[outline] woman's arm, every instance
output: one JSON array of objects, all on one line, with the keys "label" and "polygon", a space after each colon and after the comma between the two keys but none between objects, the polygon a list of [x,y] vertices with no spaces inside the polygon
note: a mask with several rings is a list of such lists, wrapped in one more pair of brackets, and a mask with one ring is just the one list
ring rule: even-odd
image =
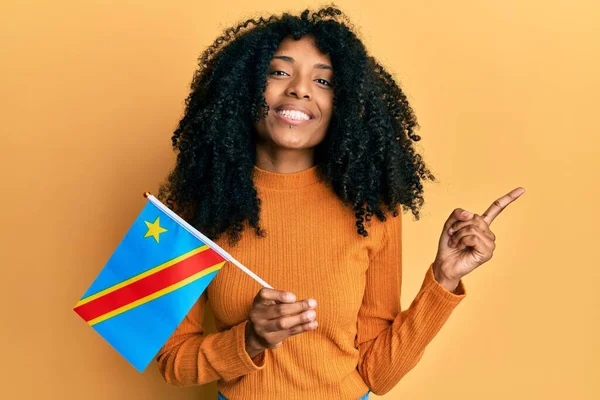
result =
[{"label": "woman's arm", "polygon": [[250,357],[246,350],[245,335],[247,320],[225,331],[205,335],[203,325],[204,313],[207,293],[206,289],[199,299],[169,339],[158,353],[157,358],[159,369],[167,383],[178,386],[198,385],[220,379],[229,380],[264,368],[266,352],[262,352],[254,358]]},{"label": "woman's arm", "polygon": [[426,347],[441,328],[453,310],[466,294],[461,280],[455,292],[450,292],[436,281],[430,264],[420,290],[407,310],[401,312],[400,297],[402,274],[402,213],[396,217],[390,217],[383,223],[384,235],[383,244],[371,257],[369,267],[366,274],[366,286],[362,305],[358,314],[358,332],[355,344],[360,354],[358,370],[366,384],[377,395],[385,394],[395,386],[405,374],[413,368],[421,358]]}]

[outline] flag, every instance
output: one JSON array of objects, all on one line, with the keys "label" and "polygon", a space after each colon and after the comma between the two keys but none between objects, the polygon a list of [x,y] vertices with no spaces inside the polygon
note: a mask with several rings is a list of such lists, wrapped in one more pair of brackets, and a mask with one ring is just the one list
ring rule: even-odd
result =
[{"label": "flag", "polygon": [[74,311],[139,371],[143,372],[215,276],[226,262],[227,253],[178,216],[147,192],[148,201],[110,258],[91,285],[74,307]]}]

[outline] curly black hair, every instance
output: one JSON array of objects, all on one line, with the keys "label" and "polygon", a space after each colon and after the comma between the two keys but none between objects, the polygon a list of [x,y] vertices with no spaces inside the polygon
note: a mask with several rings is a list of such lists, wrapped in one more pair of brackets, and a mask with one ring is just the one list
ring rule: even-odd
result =
[{"label": "curly black hair", "polygon": [[282,39],[293,37],[296,41],[306,35],[312,37],[321,52],[330,56],[334,73],[333,83],[334,93],[332,115],[326,136],[314,151],[317,173],[344,203],[354,210],[358,235],[369,236],[364,225],[374,214],[382,221],[386,220],[384,208],[396,218],[398,205],[405,205],[419,220],[419,208],[424,204],[422,180],[436,180],[410,142],[421,140],[414,132],[419,125],[405,95],[393,78],[367,51],[347,18],[335,5],[331,5],[314,12],[305,9],[299,17],[287,13],[267,18],[249,19],[225,30],[199,57],[199,67],[194,75],[184,114],[172,136],[173,151],[178,151],[176,165],[159,188],[158,198],[214,241],[225,231],[232,246],[238,242],[246,220],[260,238],[267,234],[259,225],[260,200],[252,179],[252,174],[256,159],[256,132],[253,124],[266,116],[269,109],[264,96],[268,66]]}]

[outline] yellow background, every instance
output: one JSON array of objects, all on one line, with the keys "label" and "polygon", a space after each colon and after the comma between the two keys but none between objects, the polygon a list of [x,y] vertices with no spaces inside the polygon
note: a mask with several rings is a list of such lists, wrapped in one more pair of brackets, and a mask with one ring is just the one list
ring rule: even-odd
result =
[{"label": "yellow background", "polygon": [[[600,8],[598,1],[367,1],[337,1],[354,23],[368,48],[395,76],[407,92],[421,126],[418,148],[441,183],[427,185],[422,220],[417,222],[405,213],[403,308],[410,304],[435,253],[442,225],[454,207],[461,207],[480,214],[498,197],[521,185],[527,191],[491,224],[497,244],[493,259],[465,278],[468,295],[426,351],[422,361],[384,399],[600,399],[599,199],[599,134]],[[2,0],[0,7],[0,83],[2,210],[0,237],[2,253],[2,357],[0,397],[7,399],[215,399],[215,384],[184,389],[167,386],[153,364],[140,375],[71,310],[93,280],[144,205],[143,190],[155,191],[173,163],[169,139],[180,117],[198,55],[225,28],[246,17],[318,7],[324,3],[309,1],[99,1],[32,1]]]}]

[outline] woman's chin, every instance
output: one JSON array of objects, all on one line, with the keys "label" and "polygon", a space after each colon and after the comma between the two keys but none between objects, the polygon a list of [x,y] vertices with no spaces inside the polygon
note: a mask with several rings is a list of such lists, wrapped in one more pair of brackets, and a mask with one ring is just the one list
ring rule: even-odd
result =
[{"label": "woman's chin", "polygon": [[283,148],[298,149],[308,147],[309,143],[306,133],[292,132],[282,131],[284,132],[277,132],[271,135],[271,141],[277,146]]},{"label": "woman's chin", "polygon": [[311,147],[305,137],[297,136],[291,137],[281,138],[275,141],[277,145],[283,148],[296,149],[301,149]]},{"label": "woman's chin", "polygon": [[264,144],[268,143],[272,146],[283,149],[303,149],[315,146],[311,142],[311,135],[315,134],[312,132],[300,132],[295,126],[291,129],[287,126],[284,127],[280,126],[274,126],[258,135],[261,139],[260,141]]}]

